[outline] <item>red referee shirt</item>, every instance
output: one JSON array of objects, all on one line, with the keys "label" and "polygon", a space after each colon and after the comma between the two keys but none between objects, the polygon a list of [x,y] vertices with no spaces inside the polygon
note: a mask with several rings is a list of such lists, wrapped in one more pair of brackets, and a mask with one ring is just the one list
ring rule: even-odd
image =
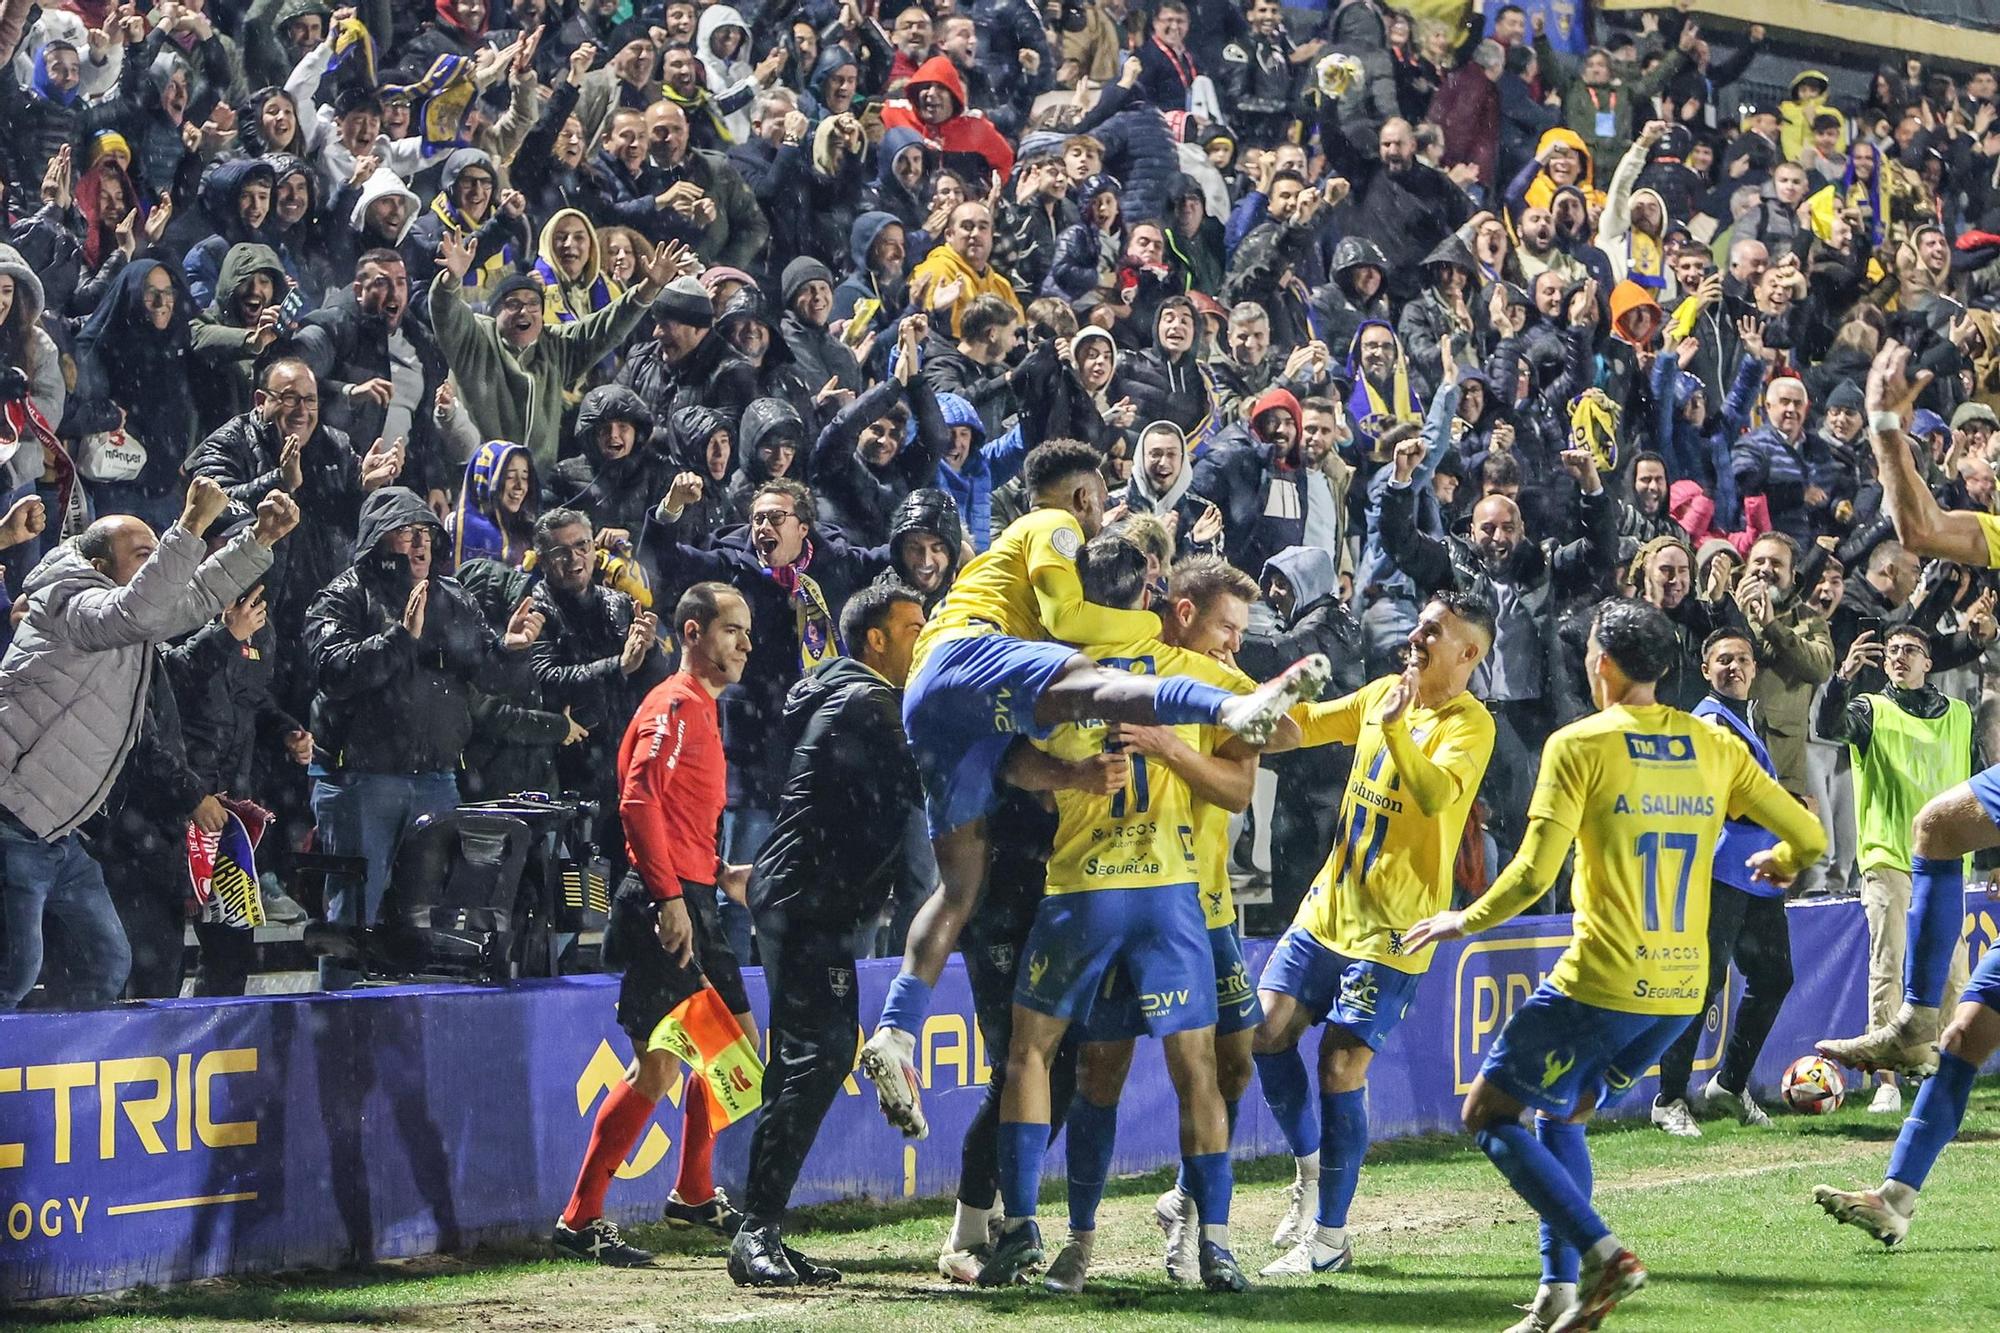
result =
[{"label": "red referee shirt", "polygon": [[619,807],[630,863],[655,899],[680,898],[683,882],[714,885],[718,878],[717,830],[726,802],[726,769],[716,700],[694,676],[679,671],[649,692],[626,731],[619,752],[621,783]]}]

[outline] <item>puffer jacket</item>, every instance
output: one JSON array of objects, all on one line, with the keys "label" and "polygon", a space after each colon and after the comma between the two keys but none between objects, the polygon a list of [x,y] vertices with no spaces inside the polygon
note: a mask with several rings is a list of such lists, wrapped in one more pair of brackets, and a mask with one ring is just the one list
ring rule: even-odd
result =
[{"label": "puffer jacket", "polygon": [[504,650],[472,598],[455,579],[432,573],[422,636],[413,636],[401,623],[411,584],[407,557],[379,550],[381,539],[398,527],[423,524],[432,528],[434,559],[443,558],[444,530],[422,498],[406,488],[390,486],[372,493],[362,507],[353,565],[334,579],[311,604],[306,621],[307,646],[319,674],[311,730],[331,769],[407,775],[453,771],[472,731],[470,686],[492,695],[533,697],[528,654]]},{"label": "puffer jacket", "polygon": [[942,589],[925,599],[926,614],[934,610],[957,577],[964,540],[963,527],[956,504],[946,492],[935,487],[920,487],[904,497],[891,516],[888,531],[888,547],[891,563],[883,578],[894,578],[913,588],[916,582],[910,578],[903,542],[906,537],[922,534],[934,535],[943,540],[951,552],[949,572]]},{"label": "puffer jacket", "polygon": [[985,551],[993,534],[992,492],[1012,480],[1025,461],[1028,447],[1019,424],[998,438],[988,441],[977,412],[965,400],[951,393],[938,394],[939,410],[946,428],[966,426],[975,434],[961,471],[939,457],[935,485],[953,499],[975,551]]},{"label": "puffer jacket", "polygon": [[[582,510],[598,528],[617,527],[635,535],[642,529],[647,511],[664,496],[677,469],[665,451],[653,445],[655,418],[635,392],[621,384],[601,385],[585,395],[577,413],[574,436],[583,451],[558,463],[545,490],[545,509],[564,507]],[[606,460],[596,446],[599,426],[615,420],[631,422],[637,439],[631,452],[619,460]]]},{"label": "puffer jacket", "polygon": [[134,743],[145,709],[156,643],[192,631],[214,616],[268,569],[273,555],[247,530],[206,560],[203,540],[175,523],[129,585],[120,588],[69,544],[60,545],[29,574],[23,586],[29,607],[0,666],[0,805],[37,836],[53,842],[73,831],[102,806]]}]

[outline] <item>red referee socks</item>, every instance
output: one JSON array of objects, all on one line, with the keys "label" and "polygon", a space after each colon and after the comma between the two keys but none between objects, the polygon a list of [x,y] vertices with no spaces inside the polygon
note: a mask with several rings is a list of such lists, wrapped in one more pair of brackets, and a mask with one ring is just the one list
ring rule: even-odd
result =
[{"label": "red referee socks", "polygon": [[[655,1103],[643,1097],[633,1085],[622,1080],[615,1084],[599,1108],[593,1127],[588,1150],[571,1198],[561,1220],[565,1226],[576,1229],[602,1215],[606,1192],[616,1170],[630,1152],[655,1110]],[[703,1174],[707,1173],[707,1154],[703,1155]]]},{"label": "red referee socks", "polygon": [[711,1125],[708,1094],[700,1079],[690,1072],[686,1081],[682,1098],[685,1114],[683,1129],[683,1149],[676,1189],[681,1201],[692,1204],[706,1203],[714,1197],[715,1187],[712,1178],[712,1160],[715,1132]]}]

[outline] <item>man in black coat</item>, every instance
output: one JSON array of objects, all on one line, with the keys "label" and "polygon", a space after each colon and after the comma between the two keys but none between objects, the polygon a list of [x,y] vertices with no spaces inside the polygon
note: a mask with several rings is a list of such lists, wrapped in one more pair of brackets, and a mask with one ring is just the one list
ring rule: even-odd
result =
[{"label": "man in black coat", "polygon": [[1346,237],[1363,237],[1375,243],[1387,260],[1384,271],[1391,298],[1400,306],[1419,295],[1424,281],[1422,260],[1472,216],[1470,200],[1448,177],[1417,159],[1414,131],[1408,122],[1396,116],[1382,122],[1378,131],[1372,126],[1342,127],[1336,103],[1330,103],[1322,140],[1330,168],[1350,181],[1350,194],[1333,219]]},{"label": "man in black coat", "polygon": [[[367,868],[361,885],[338,881],[328,894],[327,921],[356,928],[374,922],[386,890],[391,858],[402,835],[422,815],[453,810],[459,801],[455,770],[472,728],[470,687],[498,696],[531,690],[528,651],[540,633],[543,616],[526,599],[515,609],[502,636],[490,631],[477,604],[455,580],[433,571],[433,555],[445,538],[443,526],[422,498],[407,488],[392,485],[372,493],[362,505],[352,565],[321,592],[306,613],[306,645],[318,674],[311,726],[319,751],[312,802],[320,851],[364,858]],[[321,959],[322,989],[352,984],[353,974],[330,959]]]},{"label": "man in black coat", "polygon": [[655,423],[654,448],[671,455],[673,441],[665,433],[675,410],[698,405],[715,409],[734,433],[748,404],[758,396],[756,371],[713,330],[714,309],[708,294],[694,278],[682,277],[668,284],[653,302],[654,340],[632,353],[618,373],[617,382],[635,391],[652,412]]},{"label": "man in black coat", "polygon": [[763,1109],[751,1141],[744,1225],[731,1244],[727,1268],[738,1285],[796,1285],[802,1278],[781,1238],[780,1226],[805,1158],[857,1054],[859,1010],[854,961],[864,953],[902,864],[902,840],[882,836],[882,830],[901,826],[923,801],[916,769],[901,723],[902,690],[925,613],[914,590],[884,581],[854,594],[841,615],[841,635],[851,656],[834,658],[795,684],[772,739],[789,761],[771,832],[756,860],[748,889],[768,985],[770,1050],[763,1088]]}]

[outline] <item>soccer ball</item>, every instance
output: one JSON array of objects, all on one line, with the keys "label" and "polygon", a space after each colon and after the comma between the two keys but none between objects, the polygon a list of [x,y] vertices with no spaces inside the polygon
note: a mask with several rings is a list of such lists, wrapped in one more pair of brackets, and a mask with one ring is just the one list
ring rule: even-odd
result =
[{"label": "soccer ball", "polygon": [[1796,1059],[1784,1072],[1781,1082],[1781,1093],[1787,1104],[1795,1111],[1809,1115],[1829,1114],[1841,1107],[1845,1093],[1844,1081],[1838,1067],[1816,1054]]}]

